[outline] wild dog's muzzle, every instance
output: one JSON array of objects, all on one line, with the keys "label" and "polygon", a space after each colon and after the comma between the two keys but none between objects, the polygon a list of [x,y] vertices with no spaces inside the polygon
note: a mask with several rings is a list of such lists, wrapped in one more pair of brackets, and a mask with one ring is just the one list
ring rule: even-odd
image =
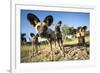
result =
[{"label": "wild dog's muzzle", "polygon": [[47,31],[48,30],[44,28],[40,28],[38,33],[40,37],[44,38],[45,36],[46,38]]},{"label": "wild dog's muzzle", "polygon": [[50,38],[50,34],[51,36],[53,32],[53,30],[49,29],[43,31],[43,30],[42,28],[39,32],[39,36],[43,38]]}]

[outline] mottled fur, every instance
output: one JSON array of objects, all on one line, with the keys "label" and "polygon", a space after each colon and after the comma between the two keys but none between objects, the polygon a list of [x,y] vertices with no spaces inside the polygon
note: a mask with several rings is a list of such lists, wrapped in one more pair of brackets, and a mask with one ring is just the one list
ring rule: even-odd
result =
[{"label": "mottled fur", "polygon": [[38,54],[38,49],[39,45],[38,36],[39,38],[38,34],[36,35],[35,36],[32,32],[30,35],[32,39],[32,50],[33,48],[32,52],[33,50],[33,55]]},{"label": "mottled fur", "polygon": [[49,27],[49,25],[50,27],[53,22],[53,16],[52,15],[48,15],[47,18],[46,16],[43,22],[41,22],[37,16],[31,13],[28,13],[27,18],[31,25],[32,24],[35,28],[36,30],[39,35],[39,37],[47,39],[50,45],[51,50],[52,54],[52,61],[53,59],[53,54],[52,45],[54,41],[55,43],[56,45],[56,39],[55,32],[50,29]]},{"label": "mottled fur", "polygon": [[85,38],[86,34],[85,36],[86,32],[87,26],[82,26],[84,27],[78,27],[75,32],[76,34],[77,39],[78,37],[78,43],[80,46],[85,45]]}]

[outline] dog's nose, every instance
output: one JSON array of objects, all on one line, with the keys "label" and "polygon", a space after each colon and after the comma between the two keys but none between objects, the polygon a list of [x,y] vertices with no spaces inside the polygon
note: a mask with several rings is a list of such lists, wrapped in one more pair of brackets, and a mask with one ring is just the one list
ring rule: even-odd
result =
[{"label": "dog's nose", "polygon": [[43,35],[42,31],[41,33],[40,31],[40,35]]},{"label": "dog's nose", "polygon": [[42,38],[44,34],[42,30],[40,30],[39,33],[39,34]]},{"label": "dog's nose", "polygon": [[42,34],[43,34],[43,30],[40,30],[39,33]]}]

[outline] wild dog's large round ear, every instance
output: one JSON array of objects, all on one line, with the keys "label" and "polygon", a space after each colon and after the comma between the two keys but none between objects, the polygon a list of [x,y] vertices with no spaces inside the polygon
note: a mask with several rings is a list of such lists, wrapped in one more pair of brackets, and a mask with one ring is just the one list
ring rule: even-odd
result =
[{"label": "wild dog's large round ear", "polygon": [[53,17],[54,16],[51,15],[47,16],[44,20],[44,21],[48,26],[52,26],[51,25],[53,22]]},{"label": "wild dog's large round ear", "polygon": [[76,30],[79,30],[83,27],[80,26],[76,28],[78,29]]},{"label": "wild dog's large round ear", "polygon": [[59,21],[58,24],[62,24],[62,21]]},{"label": "wild dog's large round ear", "polygon": [[39,37],[39,34],[37,32],[36,36]]},{"label": "wild dog's large round ear", "polygon": [[38,22],[40,22],[39,18],[35,15],[31,13],[28,13],[27,16],[27,18],[30,23],[31,24],[35,27]]},{"label": "wild dog's large round ear", "polygon": [[78,29],[73,29],[72,32],[74,34],[76,34],[77,30]]},{"label": "wild dog's large round ear", "polygon": [[58,24],[60,27],[62,23],[62,21],[59,21]]},{"label": "wild dog's large round ear", "polygon": [[83,27],[80,26],[76,29],[80,32],[81,31],[82,32]]},{"label": "wild dog's large round ear", "polygon": [[32,37],[36,35],[34,33],[30,33],[31,38]]},{"label": "wild dog's large round ear", "polygon": [[83,28],[86,32],[87,27],[88,26],[83,26]]},{"label": "wild dog's large round ear", "polygon": [[27,34],[25,33],[21,33],[21,36],[25,36]]}]

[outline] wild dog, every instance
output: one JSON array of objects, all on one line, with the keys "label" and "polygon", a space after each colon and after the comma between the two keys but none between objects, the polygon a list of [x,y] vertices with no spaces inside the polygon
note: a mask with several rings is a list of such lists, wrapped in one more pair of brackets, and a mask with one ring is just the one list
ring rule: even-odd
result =
[{"label": "wild dog", "polygon": [[61,30],[60,27],[61,27],[62,21],[59,21],[57,25],[55,26],[55,30],[56,40],[58,44],[58,45],[63,52],[64,56],[65,56],[64,51],[63,43]]},{"label": "wild dog", "polygon": [[21,44],[25,44],[26,42],[26,37],[25,39],[26,33],[21,33]]},{"label": "wild dog", "polygon": [[80,35],[80,45],[83,45],[84,46],[86,41],[85,40],[86,32],[87,26],[82,26],[84,27],[80,27],[79,31]]},{"label": "wild dog", "polygon": [[82,44],[81,43],[80,39],[81,41],[81,34],[80,34],[78,29],[77,28],[75,34],[78,40],[78,45]]},{"label": "wild dog", "polygon": [[52,15],[48,15],[47,18],[46,16],[43,22],[41,22],[37,16],[31,13],[28,13],[27,16],[27,18],[31,25],[32,23],[33,27],[35,27],[36,30],[39,35],[39,37],[44,38],[46,38],[48,41],[50,45],[52,55],[51,59],[53,60],[53,53],[52,46],[53,40],[56,44],[56,41],[55,32],[49,28],[49,25],[50,27],[53,22],[53,16]]},{"label": "wild dog", "polygon": [[32,39],[32,45],[33,55],[38,54],[39,41],[38,40],[39,35],[37,34],[36,36],[34,33],[30,33],[30,35]]},{"label": "wild dog", "polygon": [[85,36],[87,35],[85,35],[87,27],[88,26],[84,26],[82,27],[78,27],[75,31],[74,29],[77,39],[78,37],[78,45],[82,46],[85,45]]}]

